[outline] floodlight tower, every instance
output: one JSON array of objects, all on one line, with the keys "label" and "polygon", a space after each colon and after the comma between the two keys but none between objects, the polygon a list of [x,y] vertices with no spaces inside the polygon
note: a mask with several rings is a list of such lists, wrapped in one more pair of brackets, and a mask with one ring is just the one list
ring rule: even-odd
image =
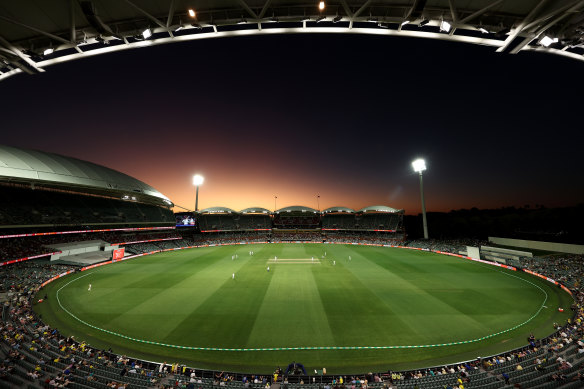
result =
[{"label": "floodlight tower", "polygon": [[418,159],[414,161],[413,160],[412,164],[414,171],[419,173],[420,187],[421,199],[422,207],[423,221],[423,225],[424,239],[428,239],[428,232],[426,215],[425,198],[424,200],[423,181],[422,174],[426,169],[425,159]]},{"label": "floodlight tower", "polygon": [[196,188],[196,195],[195,212],[198,212],[198,203],[199,187],[204,181],[204,177],[198,174],[197,174],[193,176],[193,184]]}]

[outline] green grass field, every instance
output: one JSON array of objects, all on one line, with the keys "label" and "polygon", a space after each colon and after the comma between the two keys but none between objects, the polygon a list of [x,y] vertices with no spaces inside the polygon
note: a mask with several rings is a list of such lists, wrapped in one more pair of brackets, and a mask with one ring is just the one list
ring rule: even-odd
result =
[{"label": "green grass field", "polygon": [[50,298],[34,307],[45,322],[96,347],[111,348],[118,353],[155,361],[180,362],[194,367],[264,373],[294,361],[303,363],[310,371],[324,367],[332,374],[404,369],[441,364],[490,355],[524,345],[530,332],[541,338],[551,333],[553,322],[565,322],[571,311],[558,312],[558,307],[570,308],[571,298],[554,285],[534,277],[454,257],[403,249],[345,245],[299,244],[257,244],[190,249],[147,256],[78,273],[53,282],[39,293]]}]

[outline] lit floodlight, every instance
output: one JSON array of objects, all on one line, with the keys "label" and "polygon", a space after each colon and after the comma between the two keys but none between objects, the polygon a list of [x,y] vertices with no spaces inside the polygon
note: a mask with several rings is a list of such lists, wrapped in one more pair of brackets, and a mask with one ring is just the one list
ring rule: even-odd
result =
[{"label": "lit floodlight", "polygon": [[325,3],[324,1],[320,1],[319,4],[319,10],[321,10],[321,11],[325,9]]},{"label": "lit floodlight", "polygon": [[545,47],[549,47],[551,44],[556,43],[558,42],[558,38],[552,38],[546,35],[540,40],[540,44]]},{"label": "lit floodlight", "polygon": [[440,27],[440,31],[446,32],[450,32],[452,25],[448,22],[443,20],[441,23]]},{"label": "lit floodlight", "polygon": [[414,161],[413,160],[412,164],[414,171],[420,173],[426,170],[426,166],[425,161],[424,159],[418,159]]},{"label": "lit floodlight", "polygon": [[189,9],[188,12],[189,16],[192,18],[194,18],[196,15],[195,11],[193,9]]},{"label": "lit floodlight", "polygon": [[193,185],[196,186],[197,186],[201,185],[204,181],[204,177],[198,174],[193,176]]},{"label": "lit floodlight", "polygon": [[195,186],[196,190],[195,208],[195,212],[198,212],[198,201],[199,187],[204,181],[204,177],[198,174],[197,174],[193,176],[193,185]]},{"label": "lit floodlight", "polygon": [[424,196],[423,185],[423,177],[422,172],[426,170],[426,165],[424,159],[418,159],[414,161],[413,160],[412,165],[415,172],[419,173],[420,188],[421,202],[422,207],[423,225],[424,239],[428,239],[428,233],[425,202]]},{"label": "lit floodlight", "polygon": [[146,39],[150,38],[152,35],[152,31],[148,28],[146,29],[142,32],[142,35],[145,40]]},{"label": "lit floodlight", "polygon": [[49,55],[53,53],[54,51],[54,49],[53,48],[49,48],[45,50],[44,50],[43,54],[46,56],[47,55]]}]

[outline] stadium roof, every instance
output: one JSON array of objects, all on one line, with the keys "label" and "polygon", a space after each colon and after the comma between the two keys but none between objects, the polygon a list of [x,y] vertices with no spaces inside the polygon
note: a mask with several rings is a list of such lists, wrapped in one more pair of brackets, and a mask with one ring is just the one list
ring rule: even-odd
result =
[{"label": "stadium roof", "polygon": [[373,206],[366,207],[358,211],[358,212],[362,213],[373,212],[385,212],[394,213],[403,212],[403,210],[400,210],[392,208],[387,206],[380,205],[377,205]]},{"label": "stadium roof", "polygon": [[315,209],[309,207],[301,206],[289,206],[275,211],[274,213],[293,212],[306,212],[319,213],[319,211]]},{"label": "stadium roof", "polygon": [[238,213],[238,212],[232,209],[225,207],[209,207],[198,212],[203,213]]},{"label": "stadium roof", "polygon": [[44,71],[47,66],[88,56],[133,48],[183,41],[219,37],[290,33],[346,33],[429,38],[455,41],[490,46],[498,51],[514,54],[523,50],[537,50],[584,60],[584,13],[584,1],[574,0],[382,0],[373,2],[369,0],[326,0],[324,10],[319,10],[319,1],[282,0],[275,2],[268,0],[200,0],[196,2],[158,0],[20,0],[1,2],[0,11],[0,79],[22,72],[33,74]]},{"label": "stadium roof", "polygon": [[270,214],[271,212],[271,211],[265,208],[257,207],[249,207],[251,208],[247,208],[240,211],[240,213],[244,214],[247,213],[255,213]]},{"label": "stadium roof", "polygon": [[333,213],[342,212],[351,213],[355,213],[355,210],[354,210],[350,208],[339,206],[335,206],[337,207],[331,207],[326,209],[321,212],[324,213]]},{"label": "stadium roof", "polygon": [[171,205],[170,200],[165,196],[152,187],[128,175],[100,165],[70,157],[39,151],[0,145],[0,179],[13,181],[36,182],[41,183],[74,186],[127,193],[128,195],[141,194],[158,198]]}]

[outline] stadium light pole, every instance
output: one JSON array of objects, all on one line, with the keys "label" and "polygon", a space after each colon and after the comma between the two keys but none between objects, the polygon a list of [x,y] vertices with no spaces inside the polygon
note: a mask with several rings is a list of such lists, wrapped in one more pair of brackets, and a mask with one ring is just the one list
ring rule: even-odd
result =
[{"label": "stadium light pole", "polygon": [[196,195],[195,212],[198,212],[198,203],[199,187],[204,181],[204,177],[198,174],[197,174],[193,176],[193,184],[196,188]]},{"label": "stadium light pole", "polygon": [[420,189],[422,207],[423,221],[423,225],[424,239],[428,239],[428,232],[426,215],[426,211],[424,195],[423,186],[423,173],[426,169],[425,159],[418,159],[414,161],[413,160],[412,164],[414,171],[419,173]]}]

